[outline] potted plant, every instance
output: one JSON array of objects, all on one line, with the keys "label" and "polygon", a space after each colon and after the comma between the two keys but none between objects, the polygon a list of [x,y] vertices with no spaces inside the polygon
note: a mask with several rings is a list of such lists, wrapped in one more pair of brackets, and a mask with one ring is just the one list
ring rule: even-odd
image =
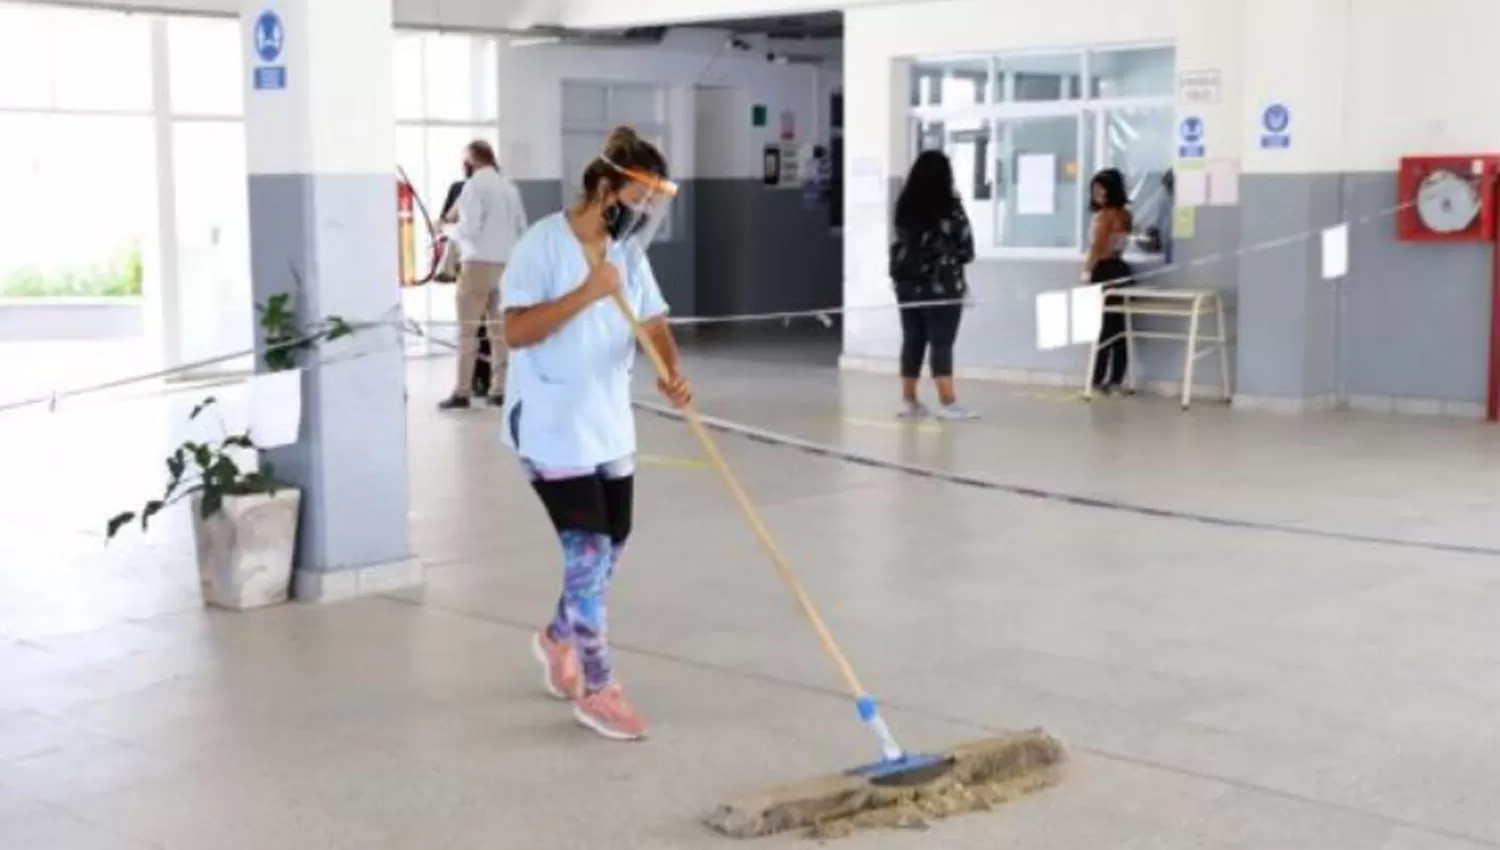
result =
[{"label": "potted plant", "polygon": [[[220,437],[215,440],[185,440],[166,459],[168,479],[161,497],[147,502],[139,511],[125,511],[108,520],[105,537],[109,540],[138,519],[143,530],[165,509],[186,499],[191,503],[195,546],[203,598],[208,605],[240,610],[281,603],[289,598],[300,507],[300,490],[278,479],[251,431],[230,434],[220,416]],[[263,361],[267,373],[298,369],[298,355],[325,343],[354,333],[354,326],[334,316],[307,330],[298,328],[290,294],[281,292],[257,307],[264,344]],[[215,410],[216,399],[208,396],[191,410],[189,422]]]}]

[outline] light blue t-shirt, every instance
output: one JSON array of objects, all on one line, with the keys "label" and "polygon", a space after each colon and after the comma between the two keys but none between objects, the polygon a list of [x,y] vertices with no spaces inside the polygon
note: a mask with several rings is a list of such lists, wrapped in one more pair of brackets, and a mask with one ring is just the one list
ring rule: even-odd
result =
[{"label": "light blue t-shirt", "polygon": [[[509,352],[503,434],[506,444],[531,463],[544,468],[592,468],[632,455],[636,450],[635,422],[630,402],[631,372],[635,359],[635,340],[630,326],[613,299],[603,299],[586,308],[537,345]],[[532,306],[559,299],[580,286],[590,272],[586,254],[562,212],[538,220],[522,237],[507,263],[501,284],[501,306],[506,309]],[[642,322],[667,314],[668,308],[645,254],[625,245],[611,244],[606,256],[619,272],[625,297]]]}]

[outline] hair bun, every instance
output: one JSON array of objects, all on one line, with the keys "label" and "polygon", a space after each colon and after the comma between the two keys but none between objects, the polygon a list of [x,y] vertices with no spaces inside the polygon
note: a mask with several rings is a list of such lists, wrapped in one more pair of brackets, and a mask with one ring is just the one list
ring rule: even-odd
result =
[{"label": "hair bun", "polygon": [[625,125],[619,125],[611,131],[606,141],[606,150],[612,150],[627,149],[637,144],[641,139],[632,127]]}]

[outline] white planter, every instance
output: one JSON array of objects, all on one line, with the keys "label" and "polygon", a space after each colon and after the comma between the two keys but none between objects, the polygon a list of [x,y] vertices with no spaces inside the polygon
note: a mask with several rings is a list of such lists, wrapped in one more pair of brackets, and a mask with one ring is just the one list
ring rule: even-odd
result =
[{"label": "white planter", "polygon": [[241,610],[282,603],[289,598],[301,493],[294,489],[282,489],[273,496],[262,494],[226,497],[221,510],[206,520],[201,517],[199,500],[194,497],[192,506],[197,555],[203,598],[207,604],[228,609]]}]

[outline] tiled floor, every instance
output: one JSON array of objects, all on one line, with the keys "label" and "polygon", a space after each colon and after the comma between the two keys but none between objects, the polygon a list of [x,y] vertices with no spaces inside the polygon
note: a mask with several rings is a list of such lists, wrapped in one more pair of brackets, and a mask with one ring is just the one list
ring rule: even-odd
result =
[{"label": "tiled floor", "polygon": [[[540,510],[494,439],[495,413],[440,417],[430,407],[447,384],[449,361],[416,361],[411,368],[414,545],[431,567],[426,590],[320,608],[293,605],[243,616],[200,611],[182,517],[102,548],[99,521],[153,486],[166,430],[159,401],[0,418],[0,841],[5,850],[156,848],[290,850],[726,847],[696,820],[731,791],[864,761],[871,747],[802,623],[681,425],[643,416],[638,533],[612,599],[619,671],[656,728],[647,745],[612,745],[575,728],[564,709],[540,696],[524,640],[557,591],[557,560]],[[1044,725],[1069,741],[1075,765],[1062,787],[998,813],[965,817],[924,833],[862,834],[849,848],[1178,848],[1428,850],[1499,847],[1500,558],[1255,531],[1021,498],[724,437],[722,445],[899,730],[918,748],[978,737],[995,728]],[[975,385],[969,398],[988,418],[964,427],[898,428],[890,423],[891,382],[735,353],[693,357],[703,407],[719,416],[877,455],[999,480],[1195,513],[1416,540],[1500,547],[1493,461],[1500,435],[1479,425],[1353,417],[1293,421],[1135,399],[1087,405]]]}]

